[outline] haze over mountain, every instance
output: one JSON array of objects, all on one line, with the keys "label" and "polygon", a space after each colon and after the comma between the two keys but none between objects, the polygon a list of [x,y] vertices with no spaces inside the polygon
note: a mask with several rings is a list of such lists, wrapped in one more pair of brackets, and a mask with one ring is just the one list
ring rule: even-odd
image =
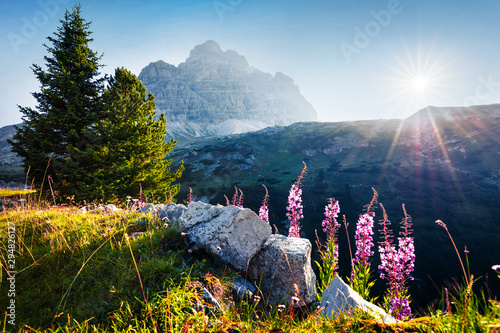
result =
[{"label": "haze over mountain", "polygon": [[176,66],[167,63],[161,60],[150,64],[143,69],[138,77],[155,97],[158,113],[164,113],[167,119],[167,124],[170,134],[177,138],[211,135],[224,135],[258,130],[268,126],[280,125],[285,126],[300,121],[317,121],[316,112],[300,93],[299,89],[291,78],[279,72],[273,76],[250,66],[245,57],[232,50],[223,51],[216,42],[210,40],[194,47],[186,61]]}]

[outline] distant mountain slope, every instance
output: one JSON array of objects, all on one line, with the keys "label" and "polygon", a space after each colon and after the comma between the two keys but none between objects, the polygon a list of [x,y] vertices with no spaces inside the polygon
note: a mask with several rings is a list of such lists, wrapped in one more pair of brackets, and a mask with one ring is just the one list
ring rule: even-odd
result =
[{"label": "distant mountain slope", "polygon": [[[195,46],[184,63],[175,66],[160,60],[149,64],[141,71],[139,78],[150,92],[154,94],[158,111],[165,114],[174,137],[181,124],[188,129],[182,135],[189,133],[196,135],[211,135],[217,128],[207,126],[220,124],[229,120],[235,120],[248,125],[242,126],[246,130],[277,125],[287,125],[300,121],[313,121],[317,119],[316,111],[304,98],[291,78],[279,72],[273,76],[250,66],[245,58],[232,50],[223,51],[215,41],[208,41],[203,44]],[[198,125],[198,131],[191,130]],[[228,134],[224,131],[216,134]]]}]

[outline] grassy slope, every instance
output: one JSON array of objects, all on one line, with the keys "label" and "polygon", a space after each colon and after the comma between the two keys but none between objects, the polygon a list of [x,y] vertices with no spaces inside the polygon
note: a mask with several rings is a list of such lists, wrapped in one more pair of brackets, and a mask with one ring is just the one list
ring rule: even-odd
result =
[{"label": "grassy slope", "polygon": [[[342,328],[352,332],[425,332],[443,325],[443,331],[455,332],[460,325],[468,324],[466,332],[473,332],[471,324],[488,331],[487,325],[498,321],[500,314],[493,304],[488,307],[486,316],[479,316],[476,308],[471,308],[468,315],[426,317],[396,326],[385,326],[359,315],[341,317],[331,320],[317,316],[313,308],[299,314],[288,309],[281,313],[250,300],[232,302],[227,282],[237,273],[202,253],[189,254],[181,235],[150,215],[124,212],[72,214],[69,210],[52,208],[48,210],[35,209],[12,211],[0,215],[0,228],[5,231],[7,225],[14,225],[19,246],[16,255],[16,318],[18,328],[52,331],[153,331],[223,332],[232,328],[242,332],[268,332],[278,328],[285,332],[340,332]],[[225,290],[220,298],[225,305],[222,311],[217,311],[201,299],[199,285],[192,281],[201,281],[209,289],[220,282]],[[6,244],[6,232],[0,236],[1,243],[2,263],[0,307],[5,309],[8,301],[5,264]],[[128,240],[123,236],[138,231],[145,231],[141,237]],[[17,331],[7,323],[5,329]]]}]

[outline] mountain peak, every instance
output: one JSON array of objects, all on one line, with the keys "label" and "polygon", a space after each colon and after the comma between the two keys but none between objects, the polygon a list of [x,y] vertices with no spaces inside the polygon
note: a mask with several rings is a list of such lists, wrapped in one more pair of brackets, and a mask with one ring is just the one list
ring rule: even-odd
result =
[{"label": "mountain peak", "polygon": [[223,51],[217,42],[209,40],[204,43],[196,46],[190,51],[190,54],[185,63],[179,65],[182,67],[183,65],[195,63],[206,64],[213,66],[232,67],[237,68],[244,72],[250,73],[251,69],[245,57],[240,55],[236,51],[230,50]]},{"label": "mountain peak", "polygon": [[209,40],[204,43],[199,45],[197,45],[190,51],[190,55],[188,59],[193,58],[198,58],[205,55],[210,54],[214,54],[221,55],[223,52],[219,45],[219,44],[212,40]]},{"label": "mountain peak", "polygon": [[[188,58],[177,66],[170,65],[162,61],[150,64],[140,72],[139,78],[149,91],[154,94],[158,113],[164,113],[170,123],[194,123],[193,128],[221,125],[225,130],[239,132],[244,128],[262,128],[266,126],[285,125],[300,121],[312,121],[317,120],[316,112],[312,106],[300,93],[292,78],[280,72],[273,76],[250,66],[245,57],[232,50],[223,51],[215,41],[209,40],[192,48]],[[239,120],[238,126],[234,126],[234,120]],[[253,126],[241,126],[248,123]]]}]

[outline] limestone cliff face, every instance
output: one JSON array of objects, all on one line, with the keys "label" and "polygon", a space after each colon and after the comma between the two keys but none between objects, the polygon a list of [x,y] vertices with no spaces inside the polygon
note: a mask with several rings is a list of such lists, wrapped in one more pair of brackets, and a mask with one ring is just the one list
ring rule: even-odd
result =
[{"label": "limestone cliff face", "polygon": [[174,66],[161,60],[150,64],[141,71],[139,78],[150,92],[154,94],[158,112],[163,112],[169,122],[194,123],[204,126],[220,124],[233,119],[251,124],[260,128],[276,125],[287,125],[300,121],[312,121],[317,120],[316,112],[300,93],[299,89],[291,78],[281,73],[273,75],[261,71],[250,66],[245,57],[232,50],[222,51],[219,45],[213,41],[208,41],[201,45],[195,46],[184,63]]},{"label": "limestone cliff face", "polygon": [[21,126],[21,124],[16,125],[11,125],[0,128],[0,167],[8,167],[17,166],[21,164],[21,158],[11,151],[11,145],[6,140],[12,140],[14,135],[16,131],[15,126]]}]

